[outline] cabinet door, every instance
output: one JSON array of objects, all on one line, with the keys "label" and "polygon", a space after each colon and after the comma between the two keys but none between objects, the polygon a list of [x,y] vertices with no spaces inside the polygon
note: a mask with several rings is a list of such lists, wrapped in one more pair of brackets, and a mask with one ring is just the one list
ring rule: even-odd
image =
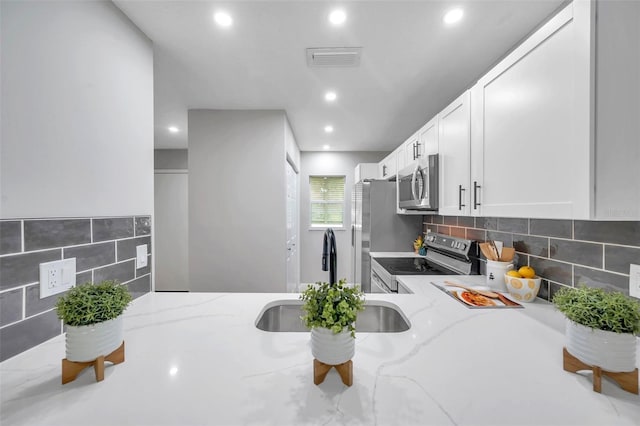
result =
[{"label": "cabinet door", "polygon": [[404,144],[404,157],[405,159],[403,168],[412,166],[415,162],[420,156],[419,147],[419,135],[417,131],[416,133],[409,138]]},{"label": "cabinet door", "polygon": [[395,151],[389,155],[382,160],[379,164],[379,171],[378,176],[382,179],[388,180],[396,176],[396,158],[397,152]]},{"label": "cabinet door", "polygon": [[423,126],[419,132],[419,137],[418,154],[420,158],[425,158],[429,155],[436,154],[438,153],[438,117],[436,116],[431,120]]},{"label": "cabinet door", "polygon": [[584,37],[585,26],[588,35],[588,19],[576,18],[573,13],[584,5],[567,7],[546,24],[480,80],[472,90],[472,159],[471,200],[472,214],[486,216],[556,218],[585,218],[589,217],[590,160],[589,67],[588,36]]},{"label": "cabinet door", "polygon": [[468,90],[439,114],[438,134],[439,156],[439,194],[440,200],[439,211],[441,215],[466,215],[470,213],[469,205],[470,193],[469,189],[470,173],[470,95]]}]

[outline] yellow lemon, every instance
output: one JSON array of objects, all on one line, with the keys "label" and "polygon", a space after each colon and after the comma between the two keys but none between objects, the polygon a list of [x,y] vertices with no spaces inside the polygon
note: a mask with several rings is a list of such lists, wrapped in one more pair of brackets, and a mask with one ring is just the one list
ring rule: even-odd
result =
[{"label": "yellow lemon", "polygon": [[513,270],[509,270],[507,273],[508,276],[516,277],[517,278],[522,278],[523,276],[517,271]]},{"label": "yellow lemon", "polygon": [[528,266],[522,266],[518,271],[520,275],[524,278],[534,278],[535,276],[535,271],[532,267]]}]

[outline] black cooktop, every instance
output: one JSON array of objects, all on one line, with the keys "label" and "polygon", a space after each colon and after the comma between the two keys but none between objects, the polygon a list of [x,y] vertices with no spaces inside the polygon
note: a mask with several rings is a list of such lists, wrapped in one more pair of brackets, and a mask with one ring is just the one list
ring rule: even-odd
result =
[{"label": "black cooktop", "polygon": [[374,260],[378,263],[387,271],[392,275],[456,275],[457,273],[434,263],[424,258],[403,257],[401,258],[377,258]]}]

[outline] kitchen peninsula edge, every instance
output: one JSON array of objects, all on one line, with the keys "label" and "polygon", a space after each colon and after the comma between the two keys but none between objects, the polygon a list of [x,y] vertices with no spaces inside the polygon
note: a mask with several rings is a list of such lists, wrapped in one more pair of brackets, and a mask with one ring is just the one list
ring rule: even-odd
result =
[{"label": "kitchen peninsula edge", "polygon": [[563,316],[549,303],[539,300],[520,309],[470,310],[429,283],[446,279],[469,284],[483,284],[484,276],[402,276],[401,280],[414,295],[367,294],[368,299],[387,300],[401,307],[412,327],[404,333],[357,333],[352,387],[344,387],[334,370],[320,386],[314,386],[309,333],[272,333],[258,330],[254,324],[264,305],[275,300],[299,298],[297,293],[153,293],[137,298],[125,313],[126,362],[106,368],[104,381],[96,384],[92,369],[85,370],[75,382],[60,385],[60,361],[64,356],[64,336],[59,336],[0,364],[1,425],[227,425],[252,424],[285,425],[356,424],[369,425],[605,425],[640,425],[640,397],[621,390],[615,383],[603,379],[602,394],[593,392],[589,373],[573,374],[562,370]]}]

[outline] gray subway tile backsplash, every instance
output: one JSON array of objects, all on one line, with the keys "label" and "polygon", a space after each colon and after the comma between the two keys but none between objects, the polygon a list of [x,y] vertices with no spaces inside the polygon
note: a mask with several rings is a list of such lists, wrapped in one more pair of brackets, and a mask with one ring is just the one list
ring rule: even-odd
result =
[{"label": "gray subway tile backsplash", "polygon": [[22,226],[21,221],[0,221],[0,255],[21,252],[22,248]]},{"label": "gray subway tile backsplash", "polygon": [[513,236],[513,247],[519,252],[541,257],[548,257],[548,249],[549,239],[547,238],[527,235],[515,234]]},{"label": "gray subway tile backsplash", "polygon": [[22,285],[39,282],[39,264],[62,259],[62,249],[55,249],[45,251],[19,254],[0,257],[0,290],[3,290]]},{"label": "gray subway tile backsplash", "polygon": [[628,283],[629,279],[628,276],[621,275],[585,267],[576,266],[574,272],[574,279],[573,286],[576,287],[583,285],[590,287],[600,287],[610,290],[614,290],[622,292],[628,295]]},{"label": "gray subway tile backsplash", "polygon": [[591,243],[581,241],[561,240],[551,238],[549,244],[550,258],[576,264],[599,268],[603,268],[603,244]]},{"label": "gray subway tile backsplash", "polygon": [[[435,225],[431,224],[432,218],[434,223],[454,223],[446,216],[424,216],[424,231],[462,234],[461,227],[465,230],[466,238],[474,241],[499,240],[507,246],[512,245],[516,250],[514,266],[531,265],[543,280],[538,297],[550,301],[557,290],[566,286],[588,285],[618,290],[628,295],[629,268],[630,264],[640,264],[640,221],[596,221],[519,218],[473,217],[456,216],[458,226]],[[480,262],[480,272],[484,274],[484,262]]]},{"label": "gray subway tile backsplash", "polygon": [[40,299],[40,283],[25,287],[25,317],[29,317],[54,308],[59,297],[63,296],[66,292],[56,294]]},{"label": "gray subway tile backsplash", "polygon": [[102,218],[92,219],[93,237],[93,241],[96,242],[133,237],[135,235],[134,228],[134,217],[120,217],[118,218]]},{"label": "gray subway tile backsplash", "polygon": [[115,252],[116,243],[112,241],[110,242],[100,243],[75,247],[65,248],[63,252],[64,258],[76,258],[76,271],[83,271],[110,264],[115,263],[116,259]]},{"label": "gray subway tile backsplash", "polygon": [[498,218],[497,225],[497,229],[502,232],[521,233],[527,233],[529,224],[528,223],[528,219],[514,218]]},{"label": "gray subway tile backsplash", "polygon": [[[105,279],[115,279],[135,290],[135,298],[151,291],[151,254],[148,255],[149,264],[146,268],[135,269],[135,244],[144,243],[151,249],[151,216],[131,216],[112,218],[35,219],[0,220],[0,360],[6,359],[60,334],[62,329],[55,313],[54,307],[61,293],[40,300],[39,273],[39,264],[64,258],[76,258],[76,284],[101,281]],[[121,249],[120,255],[130,257],[125,261],[117,261],[116,253],[117,248]],[[123,239],[128,242],[118,246]]]},{"label": "gray subway tile backsplash", "polygon": [[640,248],[627,247],[610,245],[605,245],[605,269],[609,271],[620,272],[618,273],[629,274],[630,272],[630,264],[640,264]]},{"label": "gray subway tile backsplash", "polygon": [[61,334],[61,322],[57,317],[56,312],[52,310],[36,316],[35,316],[5,327],[0,328],[0,361],[2,361]]},{"label": "gray subway tile backsplash", "polygon": [[623,221],[619,222],[611,221],[584,221],[576,220],[574,223],[574,239],[579,240],[599,242],[623,245],[640,246],[640,221],[635,222],[629,221]]},{"label": "gray subway tile backsplash", "polygon": [[151,218],[147,216],[142,217],[135,217],[135,236],[150,235],[151,233]]},{"label": "gray subway tile backsplash", "polygon": [[121,283],[124,283],[135,278],[135,258],[127,261],[100,268],[94,270],[94,282],[98,283],[105,280],[115,280]]},{"label": "gray subway tile backsplash", "polygon": [[117,260],[118,262],[136,257],[136,246],[146,244],[147,246],[147,253],[150,254],[151,252],[151,238],[148,236],[144,237],[140,237],[131,239],[127,239],[118,241],[117,246]]},{"label": "gray subway tile backsplash", "polygon": [[23,300],[23,291],[22,287],[17,289],[0,293],[0,326],[3,326],[7,324],[21,320],[23,316],[22,310]]},{"label": "gray subway tile backsplash", "polygon": [[86,244],[91,242],[91,226],[90,219],[53,219],[49,220],[24,220],[24,251],[30,251],[58,247]]},{"label": "gray subway tile backsplash", "polygon": [[530,227],[529,234],[534,235],[561,238],[572,238],[572,220],[540,219],[530,219]]},{"label": "gray subway tile backsplash", "polygon": [[447,225],[451,225],[455,226],[458,225],[458,217],[456,216],[444,216],[443,219],[443,224]]}]

